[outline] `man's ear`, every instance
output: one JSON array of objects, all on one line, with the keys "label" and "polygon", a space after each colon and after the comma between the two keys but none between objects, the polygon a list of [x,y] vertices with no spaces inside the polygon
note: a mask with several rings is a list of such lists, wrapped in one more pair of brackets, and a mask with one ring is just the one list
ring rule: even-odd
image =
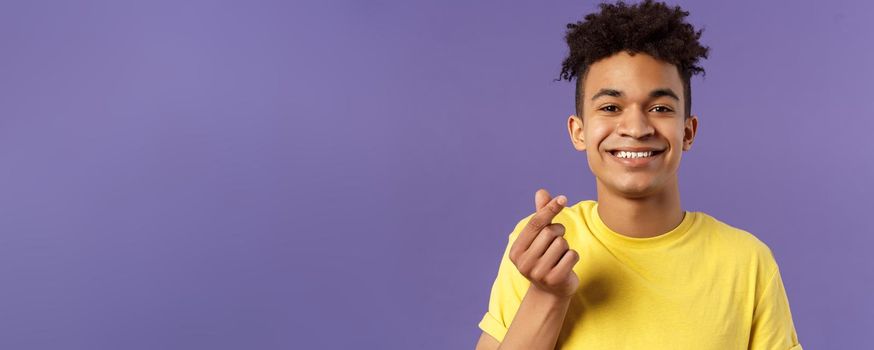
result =
[{"label": "man's ear", "polygon": [[697,133],[698,123],[698,119],[696,115],[691,115],[690,117],[685,119],[683,142],[683,150],[686,151],[690,150],[695,137]]},{"label": "man's ear", "polygon": [[584,139],[584,134],[583,123],[582,118],[578,117],[575,115],[570,115],[568,119],[568,130],[571,141],[575,149],[579,151],[586,151],[586,145]]}]

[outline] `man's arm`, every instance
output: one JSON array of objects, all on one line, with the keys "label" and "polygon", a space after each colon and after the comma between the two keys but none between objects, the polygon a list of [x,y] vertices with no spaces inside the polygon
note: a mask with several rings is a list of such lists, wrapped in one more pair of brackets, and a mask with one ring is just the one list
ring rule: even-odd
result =
[{"label": "man's arm", "polygon": [[568,309],[570,301],[570,296],[558,296],[541,291],[537,287],[532,285],[527,292],[513,321],[499,349],[505,350],[514,349],[554,349]]},{"label": "man's arm", "polygon": [[[552,199],[547,191],[540,189],[535,195],[536,212],[513,243],[508,252],[509,259],[521,275],[531,282],[498,348],[503,349],[554,349],[571,299],[579,285],[579,280],[573,269],[579,258],[577,252],[569,248],[567,241],[563,238],[564,226],[560,224],[551,224],[552,219],[562,210],[567,199],[563,196]],[[495,343],[481,337],[477,345],[477,349],[488,349]]]},{"label": "man's arm", "polygon": [[486,332],[482,332],[480,337],[476,345],[476,350],[495,350],[499,348],[500,344],[497,340],[487,333]]},{"label": "man's arm", "polygon": [[532,285],[527,292],[514,319],[509,328],[503,342],[500,343],[494,338],[483,331],[475,350],[516,349],[554,349],[570,302],[570,297],[558,297],[540,290]]}]

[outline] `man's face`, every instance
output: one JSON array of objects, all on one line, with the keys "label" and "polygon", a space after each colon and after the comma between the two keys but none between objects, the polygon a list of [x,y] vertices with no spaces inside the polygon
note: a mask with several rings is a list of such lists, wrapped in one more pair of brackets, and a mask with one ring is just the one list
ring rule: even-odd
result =
[{"label": "man's face", "polygon": [[599,193],[606,190],[613,194],[628,198],[642,198],[676,187],[677,174],[683,150],[690,150],[697,128],[697,116],[685,117],[683,89],[682,81],[676,66],[656,59],[646,54],[639,53],[632,56],[624,51],[591,64],[585,77],[581,99],[583,117],[570,116],[567,127],[576,150],[586,151],[588,163],[597,180]]}]

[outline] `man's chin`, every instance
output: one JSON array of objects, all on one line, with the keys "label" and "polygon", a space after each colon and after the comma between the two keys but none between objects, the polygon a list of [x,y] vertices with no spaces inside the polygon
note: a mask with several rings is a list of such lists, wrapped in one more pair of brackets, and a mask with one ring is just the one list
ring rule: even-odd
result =
[{"label": "man's chin", "polygon": [[622,197],[632,199],[638,199],[651,196],[658,192],[658,188],[651,182],[635,182],[637,183],[615,184],[609,185],[611,191]]},{"label": "man's chin", "polygon": [[625,198],[632,199],[640,199],[652,196],[656,192],[649,190],[639,190],[635,189],[633,190],[622,190],[618,191],[618,194]]}]

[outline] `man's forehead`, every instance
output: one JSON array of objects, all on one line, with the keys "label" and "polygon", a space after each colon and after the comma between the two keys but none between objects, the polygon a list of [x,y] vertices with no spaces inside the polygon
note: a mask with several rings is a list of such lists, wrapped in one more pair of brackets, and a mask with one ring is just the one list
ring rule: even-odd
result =
[{"label": "man's forehead", "polygon": [[629,96],[642,95],[649,95],[652,91],[662,89],[669,89],[682,92],[682,82],[679,71],[675,65],[656,59],[646,54],[640,53],[632,55],[623,52],[595,62],[587,70],[583,86],[586,96],[590,97],[604,89],[619,91]]}]

